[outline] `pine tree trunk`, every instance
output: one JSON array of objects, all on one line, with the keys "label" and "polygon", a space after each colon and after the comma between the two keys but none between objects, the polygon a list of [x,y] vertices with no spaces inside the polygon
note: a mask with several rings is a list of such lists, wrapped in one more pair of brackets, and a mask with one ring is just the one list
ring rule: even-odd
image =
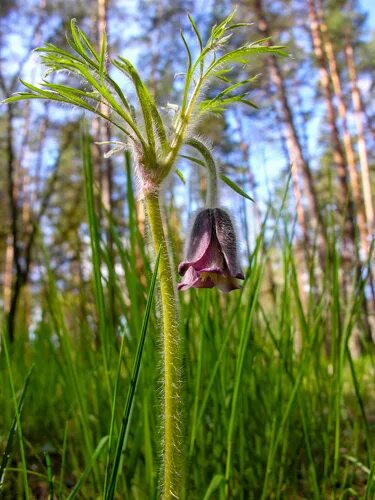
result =
[{"label": "pine tree trunk", "polygon": [[[15,157],[13,139],[13,112],[12,105],[8,103],[7,108],[7,166],[8,188],[8,194],[11,223],[11,236],[9,239],[13,248],[8,250],[9,261],[7,262],[8,270],[13,274],[14,268],[16,272],[16,283],[22,271],[20,264],[20,257],[18,241],[18,199],[16,187]],[[15,293],[18,288],[13,283],[13,276],[8,277],[8,282],[11,286],[10,290],[7,317],[7,325],[9,338],[11,342],[14,340],[15,333],[14,332],[16,307],[18,299],[14,300]],[[12,262],[9,260],[12,255]]]},{"label": "pine tree trunk", "polygon": [[[302,147],[298,137],[291,108],[288,99],[284,81],[282,74],[275,57],[271,55],[268,59],[268,64],[271,80],[275,86],[282,115],[285,126],[285,133],[290,162],[295,165],[297,174],[303,179],[304,189],[308,201],[310,221],[313,229],[317,234],[317,239],[321,263],[323,266],[327,255],[327,249],[325,227],[320,211],[316,192],[310,167],[303,153]],[[270,29],[263,10],[262,0],[255,0],[254,5],[256,15],[258,19],[258,29],[263,36],[270,37]],[[305,235],[309,234],[305,216],[302,218],[300,214],[300,223],[303,224],[302,230]]]},{"label": "pine tree trunk", "polygon": [[317,0],[317,17],[324,47],[329,67],[330,75],[338,105],[338,111],[341,121],[343,136],[343,140],[346,157],[350,178],[354,202],[356,208],[359,232],[361,245],[364,258],[367,259],[369,251],[369,247],[368,234],[366,224],[366,218],[363,203],[360,184],[352,142],[347,121],[347,109],[342,89],[341,81],[332,44],[329,35],[327,26],[324,20],[324,16],[322,7],[321,0]]},{"label": "pine tree trunk", "polygon": [[[98,161],[102,168],[100,169],[101,189],[101,200],[105,211],[114,216],[113,185],[113,164],[112,159],[99,156]],[[99,51],[102,44],[104,32],[108,36],[108,0],[97,0],[97,21],[98,39]],[[103,119],[96,122],[98,142],[109,142],[111,139],[110,130],[108,124],[103,122]],[[110,228],[110,222],[108,217],[104,226],[107,227],[107,246],[110,265],[114,268],[115,263],[114,246],[112,234]],[[110,322],[113,328],[115,327],[115,320],[116,316],[115,311],[115,291],[112,285],[108,284],[110,318]],[[110,149],[110,144],[104,144],[100,150],[104,156]],[[108,111],[105,105],[100,103],[100,111],[105,115]],[[106,219],[106,215],[104,215],[104,220]]]},{"label": "pine tree trunk", "polygon": [[9,313],[12,293],[13,271],[14,260],[13,243],[13,239],[10,233],[6,238],[5,255],[3,279],[3,302],[4,312],[7,316]]},{"label": "pine tree trunk", "polygon": [[366,142],[363,121],[364,112],[360,92],[359,90],[356,70],[354,62],[353,51],[351,44],[348,41],[345,46],[345,52],[348,71],[351,84],[351,93],[354,111],[354,115],[358,138],[358,150],[361,169],[361,174],[362,186],[364,198],[364,202],[369,234],[373,233],[375,220],[374,213],[374,209],[371,186],[370,173]]},{"label": "pine tree trunk", "polygon": [[339,185],[339,206],[343,214],[344,236],[344,248],[343,257],[349,264],[352,260],[352,256],[354,252],[355,243],[354,217],[348,180],[348,171],[344,155],[340,140],[337,126],[329,75],[326,65],[318,19],[314,3],[314,0],[308,0],[308,10],[313,47],[320,74],[320,79],[323,96],[327,110],[331,141],[333,152],[333,158],[338,177]]},{"label": "pine tree trunk", "polygon": [[[333,95],[330,84],[330,76],[326,66],[326,62],[323,50],[323,43],[322,34],[317,11],[315,7],[315,0],[308,0],[308,8],[313,47],[320,73],[321,84],[324,98],[327,108],[334,162],[337,170],[340,190],[339,197],[340,207],[344,215],[343,267],[343,279],[344,297],[350,284],[349,277],[354,265],[357,280],[361,275],[362,271],[360,260],[353,258],[356,248],[355,227],[354,208],[351,198],[351,194],[348,182],[349,177],[353,180],[352,173],[346,162],[340,140],[333,101]],[[362,248],[364,243],[366,226],[363,220],[363,211],[361,222],[359,212],[357,206],[358,223]],[[367,309],[367,299],[364,293],[362,303],[368,336],[372,336],[371,326],[368,322]],[[352,343],[350,347],[354,354],[360,347],[360,335],[358,330],[352,336]],[[356,203],[358,201],[356,198],[355,189],[359,190],[359,183],[355,186],[352,185]],[[345,119],[345,109],[342,109],[343,115]],[[370,277],[370,284],[372,287],[372,280]],[[337,80],[336,85],[340,82]]]}]

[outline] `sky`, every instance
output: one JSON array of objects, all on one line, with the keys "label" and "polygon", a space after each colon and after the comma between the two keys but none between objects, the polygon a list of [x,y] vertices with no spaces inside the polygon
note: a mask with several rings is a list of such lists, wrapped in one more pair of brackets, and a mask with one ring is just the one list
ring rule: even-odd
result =
[{"label": "sky", "polygon": [[364,10],[368,12],[369,16],[369,25],[373,30],[375,27],[375,1],[373,0],[361,0],[361,4]]}]

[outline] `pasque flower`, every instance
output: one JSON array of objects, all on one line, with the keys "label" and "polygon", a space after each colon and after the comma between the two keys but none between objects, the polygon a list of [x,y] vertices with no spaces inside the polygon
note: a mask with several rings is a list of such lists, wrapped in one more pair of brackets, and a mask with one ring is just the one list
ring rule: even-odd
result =
[{"label": "pasque flower", "polygon": [[235,231],[230,216],[225,210],[218,208],[207,208],[197,212],[188,242],[185,260],[179,266],[178,270],[180,275],[184,277],[178,286],[178,290],[186,290],[190,288],[211,288],[216,286],[225,292],[240,288],[238,279],[245,279],[239,264],[236,237]]}]

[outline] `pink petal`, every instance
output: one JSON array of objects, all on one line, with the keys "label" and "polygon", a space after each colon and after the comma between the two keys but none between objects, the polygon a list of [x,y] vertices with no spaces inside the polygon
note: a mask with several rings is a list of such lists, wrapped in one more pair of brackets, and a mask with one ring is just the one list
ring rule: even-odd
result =
[{"label": "pink petal", "polygon": [[213,224],[212,210],[208,209],[204,209],[196,215],[193,226],[191,230],[185,259],[179,266],[178,271],[180,275],[184,275],[189,267],[190,266],[201,260],[208,248],[211,240]]},{"label": "pink petal", "polygon": [[194,269],[199,272],[207,272],[222,273],[226,271],[226,265],[223,254],[221,250],[220,246],[215,234],[213,234],[209,245],[206,251],[200,260],[196,261],[193,265]]}]

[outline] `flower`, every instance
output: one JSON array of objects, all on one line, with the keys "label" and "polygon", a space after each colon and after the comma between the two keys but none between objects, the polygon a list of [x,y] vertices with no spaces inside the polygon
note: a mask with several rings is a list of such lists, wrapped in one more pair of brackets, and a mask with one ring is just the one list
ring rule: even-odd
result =
[{"label": "flower", "polygon": [[178,273],[185,278],[178,284],[178,289],[182,291],[192,288],[211,288],[216,286],[221,290],[225,292],[240,288],[238,279],[244,280],[244,276],[241,270],[238,259],[236,235],[231,219],[227,212],[219,208],[209,208],[202,210],[196,215],[188,242],[185,260],[179,265]]}]

